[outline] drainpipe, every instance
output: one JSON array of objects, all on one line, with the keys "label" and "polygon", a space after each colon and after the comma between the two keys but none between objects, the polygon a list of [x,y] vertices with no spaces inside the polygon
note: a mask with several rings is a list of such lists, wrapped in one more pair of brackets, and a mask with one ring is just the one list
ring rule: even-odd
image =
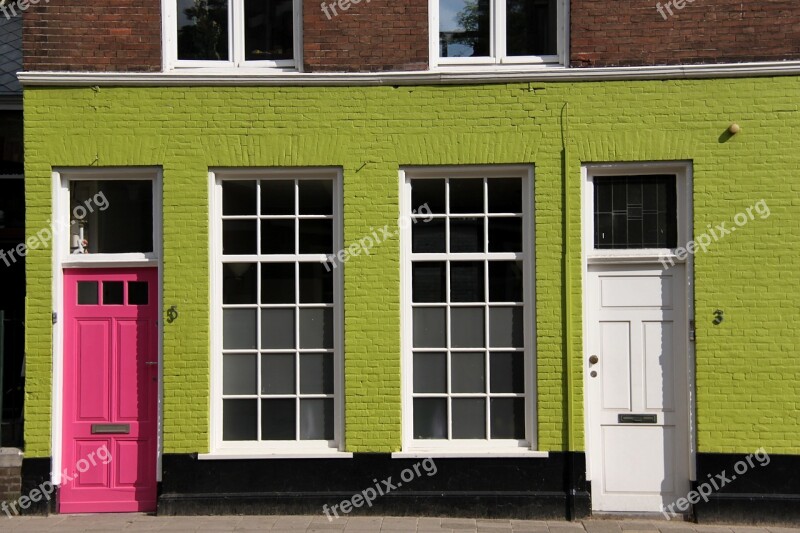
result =
[{"label": "drainpipe", "polygon": [[569,152],[569,124],[568,103],[564,102],[562,114],[562,152],[563,156],[562,169],[563,195],[563,234],[562,241],[565,291],[564,310],[564,363],[566,383],[566,400],[564,404],[566,431],[566,473],[567,520],[575,520],[575,487],[573,486],[574,474],[572,451],[574,440],[574,431],[572,421],[572,404],[574,392],[572,354],[572,330],[571,326],[572,308],[571,302],[572,290],[571,267],[571,227],[570,222],[571,206],[568,182]]}]

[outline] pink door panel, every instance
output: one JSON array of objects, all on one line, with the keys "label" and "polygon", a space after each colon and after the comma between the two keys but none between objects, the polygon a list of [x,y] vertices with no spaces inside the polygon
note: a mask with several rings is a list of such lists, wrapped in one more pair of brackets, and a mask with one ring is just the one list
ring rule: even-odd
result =
[{"label": "pink door panel", "polygon": [[62,465],[63,472],[59,495],[59,511],[63,513],[150,511],[156,508],[157,410],[158,374],[158,276],[155,268],[129,269],[73,269],[64,271],[65,293],[63,442]]}]

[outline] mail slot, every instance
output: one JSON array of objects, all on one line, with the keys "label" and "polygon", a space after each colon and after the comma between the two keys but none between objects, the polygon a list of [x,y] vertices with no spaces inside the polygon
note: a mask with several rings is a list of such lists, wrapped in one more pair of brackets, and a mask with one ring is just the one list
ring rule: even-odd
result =
[{"label": "mail slot", "polygon": [[130,424],[92,424],[91,429],[92,434],[130,434]]},{"label": "mail slot", "polygon": [[647,424],[653,424],[657,423],[657,415],[653,414],[618,414],[618,423],[624,423]]}]

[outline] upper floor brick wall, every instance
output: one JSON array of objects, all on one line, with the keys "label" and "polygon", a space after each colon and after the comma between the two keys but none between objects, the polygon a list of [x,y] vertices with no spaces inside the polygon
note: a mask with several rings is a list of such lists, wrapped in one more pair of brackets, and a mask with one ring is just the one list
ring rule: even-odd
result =
[{"label": "upper floor brick wall", "polygon": [[800,3],[796,0],[651,0],[627,0],[610,3],[606,0],[572,0],[570,15],[571,58],[570,65],[575,67],[713,63],[800,59]]},{"label": "upper floor brick wall", "polygon": [[50,0],[30,6],[24,15],[23,47],[24,53],[23,64],[25,71],[159,71],[162,65],[161,52],[161,0],[85,0],[77,2],[73,0]]},{"label": "upper floor brick wall", "polygon": [[[304,0],[303,9],[304,71],[355,71],[424,70],[428,68],[428,0],[408,0],[401,2],[393,0],[362,0],[357,3],[350,1],[340,3],[336,0],[326,0],[324,12],[318,0]],[[349,6],[346,11],[340,10],[339,5]]]},{"label": "upper floor brick wall", "polygon": [[[609,4],[608,0],[570,0],[570,67],[710,63],[800,59],[800,2],[793,0],[652,0],[637,1],[626,0]],[[160,71],[162,62],[161,0],[86,0],[80,3],[69,0],[48,0],[29,7],[24,16],[24,69],[31,71]],[[324,0],[326,10],[321,7],[321,0],[303,0],[303,69],[309,72],[411,70],[425,70],[428,64],[428,0],[393,2],[389,0]]]}]

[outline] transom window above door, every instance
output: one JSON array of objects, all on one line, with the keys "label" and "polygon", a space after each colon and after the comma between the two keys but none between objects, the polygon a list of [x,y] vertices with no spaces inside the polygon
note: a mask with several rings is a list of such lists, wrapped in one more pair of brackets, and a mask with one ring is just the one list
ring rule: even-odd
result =
[{"label": "transom window above door", "polygon": [[430,33],[436,41],[434,59],[438,65],[541,64],[558,62],[563,49],[564,33],[564,0],[434,0],[432,21],[439,26]]},{"label": "transom window above door", "polygon": [[300,25],[300,0],[165,0],[167,4],[167,45],[164,49],[171,53],[168,63],[176,67],[260,67],[293,68],[297,63],[296,51],[300,49],[299,43]]},{"label": "transom window above door", "polygon": [[410,322],[404,342],[404,365],[410,378],[406,390],[405,448],[409,451],[427,449],[478,449],[489,452],[532,447],[533,438],[533,317],[532,194],[531,179],[525,169],[508,170],[456,170],[446,177],[407,171],[407,206],[427,205],[431,213],[427,220],[416,220],[405,233],[404,300]]},{"label": "transom window above door", "polygon": [[624,249],[663,249],[676,247],[678,234],[677,197],[676,175],[653,175],[641,176],[631,175],[629,176],[599,176],[594,178],[594,214],[594,248],[599,250]]}]

